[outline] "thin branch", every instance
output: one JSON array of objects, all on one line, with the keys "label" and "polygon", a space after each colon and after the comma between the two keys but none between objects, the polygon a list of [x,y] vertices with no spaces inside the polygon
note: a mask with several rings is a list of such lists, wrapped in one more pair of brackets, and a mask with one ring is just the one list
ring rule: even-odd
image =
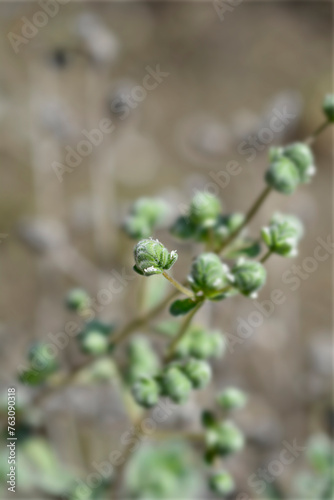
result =
[{"label": "thin branch", "polygon": [[194,294],[188,289],[183,286],[183,285],[173,278],[166,272],[164,271],[162,274],[178,291],[191,298],[194,298]]},{"label": "thin branch", "polygon": [[229,245],[230,245],[235,238],[239,235],[242,230],[251,220],[256,214],[262,205],[265,201],[272,190],[272,187],[266,186],[255,201],[247,213],[243,222],[225,241],[221,246],[217,253],[219,253]]},{"label": "thin branch", "polygon": [[177,346],[182,339],[186,333],[189,326],[192,320],[196,313],[200,308],[203,305],[204,301],[200,301],[195,307],[186,317],[183,323],[182,323],[179,331],[175,338],[172,340],[167,349],[167,353],[164,359],[165,362],[168,362],[173,358],[175,350]]}]

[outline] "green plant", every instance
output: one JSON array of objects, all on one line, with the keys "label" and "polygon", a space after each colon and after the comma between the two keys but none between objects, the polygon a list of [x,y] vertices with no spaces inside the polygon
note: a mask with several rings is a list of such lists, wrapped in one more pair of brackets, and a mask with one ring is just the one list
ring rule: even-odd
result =
[{"label": "green plant", "polygon": [[[113,370],[102,371],[105,377],[117,377],[123,391],[127,396],[131,393],[137,405],[132,422],[136,427],[146,416],[142,409],[149,409],[157,405],[163,396],[178,404],[184,404],[195,390],[201,390],[209,384],[212,376],[211,358],[223,356],[225,348],[223,332],[210,330],[193,322],[197,312],[209,301],[215,303],[231,299],[238,294],[253,299],[265,284],[267,275],[265,263],[273,253],[283,257],[294,257],[298,251],[298,245],[303,233],[302,223],[293,215],[275,214],[255,239],[244,235],[243,230],[258,211],[273,190],[289,196],[302,184],[309,183],[315,172],[314,161],[311,145],[315,139],[334,119],[334,97],[327,96],[323,105],[326,121],[305,141],[269,150],[269,167],[265,176],[266,185],[247,213],[222,214],[220,199],[206,192],[197,192],[191,201],[186,214],[177,218],[171,228],[172,235],[177,238],[191,240],[204,246],[203,250],[189,266],[189,273],[181,283],[168,273],[179,258],[175,250],[170,252],[162,242],[152,238],[152,233],[162,222],[167,213],[167,205],[158,199],[142,198],[135,203],[122,227],[131,238],[139,239],[134,248],[134,271],[144,280],[166,280],[175,288],[149,309],[140,310],[138,315],[122,327],[106,324],[97,319],[85,323],[77,339],[80,349],[90,357],[68,375],[53,377],[58,368],[56,360],[47,357],[42,344],[34,348],[29,355],[30,366],[21,374],[21,380],[32,385],[45,384],[45,388],[37,398],[45,397],[51,392],[72,382],[73,378],[102,356],[112,360]],[[177,437],[200,443],[207,468],[208,483],[213,492],[225,496],[234,490],[234,481],[229,472],[220,465],[226,456],[241,451],[246,438],[231,419],[231,412],[246,405],[247,396],[237,388],[229,387],[218,393],[216,399],[216,410],[203,410],[200,430],[196,433],[181,432]],[[187,496],[194,486],[194,477],[183,461],[180,444],[175,447],[143,448],[125,472],[128,482],[125,486],[129,495],[136,498],[167,498],[177,494]],[[154,333],[168,340],[163,353],[155,350],[148,339],[137,335],[146,331],[153,320],[168,306],[174,320],[155,325]],[[89,309],[91,301],[86,291],[75,289],[68,294],[66,301],[68,308],[83,317]],[[128,342],[121,364],[117,355],[117,348],[124,342]],[[126,445],[122,453],[124,467],[133,449]],[[121,467],[111,485],[117,489],[122,478]],[[159,481],[149,468],[159,466]],[[266,245],[261,257],[261,240]],[[165,439],[171,438],[171,432],[165,431]],[[162,438],[157,430],[155,438]],[[185,458],[189,458],[185,447]]]}]

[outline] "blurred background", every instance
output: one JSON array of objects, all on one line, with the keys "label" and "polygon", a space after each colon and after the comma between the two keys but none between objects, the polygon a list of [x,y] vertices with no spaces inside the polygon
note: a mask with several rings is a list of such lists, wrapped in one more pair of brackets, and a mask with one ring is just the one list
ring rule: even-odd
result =
[{"label": "blurred background", "polygon": [[[82,480],[118,446],[120,434],[130,427],[114,382],[88,386],[85,378],[42,402],[28,406],[38,390],[19,385],[16,374],[31,343],[62,332],[72,316],[64,309],[64,296],[70,287],[85,287],[94,298],[115,271],[131,275],[133,242],[122,232],[121,225],[132,203],[140,196],[158,196],[170,204],[169,222],[156,233],[169,249],[177,248],[180,255],[173,272],[182,281],[200,247],[174,240],[167,230],[171,221],[183,211],[196,191],[213,183],[226,211],[246,211],[262,188],[269,146],[306,138],[323,120],[320,108],[324,93],[332,90],[332,4],[328,2],[243,2],[223,10],[223,2],[51,2],[45,10],[36,2],[1,2],[0,7],[0,143],[1,175],[0,191],[1,345],[1,385],[4,396],[9,385],[17,387],[25,438],[19,463],[17,498],[113,498],[101,489],[91,497],[67,492],[74,481]],[[217,390],[226,385],[236,385],[250,394],[247,407],[235,417],[249,440],[245,450],[228,460],[228,467],[235,476],[238,490],[230,498],[330,498],[321,491],[322,465],[308,457],[308,442],[323,450],[333,427],[332,380],[331,256],[314,267],[307,259],[313,256],[319,237],[326,241],[332,227],[332,136],[329,130],[316,141],[314,149],[318,173],[311,185],[302,186],[293,197],[272,194],[248,231],[254,236],[276,210],[298,215],[305,224],[306,232],[298,258],[294,261],[273,257],[268,263],[269,279],[258,300],[267,300],[273,288],[282,290],[287,298],[249,338],[214,364],[214,383],[205,391],[196,392],[188,403],[172,414],[167,425],[175,429],[197,429],[201,408],[210,406]],[[197,321],[236,336],[239,318],[246,319],[254,309],[253,302],[238,298],[203,309]],[[134,315],[141,277],[128,281],[99,312],[100,318],[122,324]],[[250,478],[278,457],[284,442],[292,443],[307,447],[280,473],[266,483],[266,491],[253,490]],[[59,354],[64,371],[84,359],[73,338]],[[179,485],[173,498],[211,498],[204,484],[190,481],[183,493]],[[282,277],[295,266],[304,266],[304,275],[296,290]],[[189,463],[186,473],[203,468],[199,453],[190,447],[183,452]],[[282,130],[264,134],[275,114],[286,118]],[[240,174],[227,177],[227,164],[233,160],[240,166]],[[134,486],[120,497],[142,498]],[[7,453],[5,449],[0,469],[5,481]],[[12,497],[3,480],[1,498]],[[138,466],[129,483],[139,481]],[[171,450],[175,462],[181,453]],[[89,147],[81,142],[91,136]]]}]

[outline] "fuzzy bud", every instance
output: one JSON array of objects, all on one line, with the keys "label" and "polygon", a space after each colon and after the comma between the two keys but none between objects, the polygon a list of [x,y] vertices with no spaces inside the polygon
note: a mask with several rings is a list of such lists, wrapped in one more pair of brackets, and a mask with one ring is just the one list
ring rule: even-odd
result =
[{"label": "fuzzy bud", "polygon": [[238,451],[242,449],[244,445],[244,437],[241,431],[230,421],[225,421],[220,423],[216,426],[212,428],[207,429],[206,435],[206,439],[207,449],[212,452],[218,455],[224,456]]},{"label": "fuzzy bud", "polygon": [[223,470],[211,475],[209,479],[209,486],[211,490],[215,493],[219,495],[226,496],[232,493],[235,489],[235,483],[231,475],[227,471]]},{"label": "fuzzy bud", "polygon": [[132,388],[132,393],[137,403],[142,407],[149,408],[157,404],[159,399],[160,389],[158,383],[152,378],[147,377],[143,378],[137,380]]},{"label": "fuzzy bud", "polygon": [[75,288],[75,289],[70,290],[67,295],[65,300],[67,308],[74,311],[81,311],[87,309],[90,305],[90,298],[87,292],[83,289],[79,288]]},{"label": "fuzzy bud", "polygon": [[244,392],[238,389],[233,387],[227,388],[216,397],[216,401],[221,408],[225,410],[232,410],[242,408],[246,404],[247,398]]},{"label": "fuzzy bud", "polygon": [[175,403],[184,403],[188,398],[192,388],[192,385],[189,379],[178,367],[174,366],[169,366],[163,374],[161,379],[163,392],[166,396],[170,397]]},{"label": "fuzzy bud", "polygon": [[211,368],[209,364],[203,361],[196,359],[190,359],[183,365],[182,370],[190,380],[194,388],[198,389],[203,388],[210,382],[212,374]]},{"label": "fuzzy bud", "polygon": [[309,146],[303,143],[299,142],[300,143],[294,143],[284,148],[283,149],[283,155],[291,161],[293,162],[298,171],[299,175],[299,179],[301,183],[308,183],[316,172],[316,169],[314,165],[314,160],[312,152]]},{"label": "fuzzy bud", "polygon": [[303,235],[303,227],[301,222],[296,217],[289,215],[275,214],[271,221],[269,226],[262,229],[261,234],[263,240],[271,251],[285,257],[292,257],[296,256],[298,252],[297,249],[299,241]]},{"label": "fuzzy bud", "polygon": [[263,287],[266,281],[266,270],[262,264],[258,262],[254,261],[249,261],[242,259],[240,259],[237,264],[233,267],[232,272],[234,279],[233,283],[235,288],[237,288],[242,294],[246,296],[250,296],[254,299],[257,295],[256,292]]},{"label": "fuzzy bud", "polygon": [[156,226],[162,221],[166,214],[168,209],[166,204],[163,200],[145,197],[137,200],[134,204],[129,215],[126,219],[123,227],[126,233],[132,238],[148,238],[152,233]]},{"label": "fuzzy bud", "polygon": [[133,269],[139,274],[145,276],[149,276],[163,273],[163,271],[170,269],[176,261],[178,257],[176,251],[168,252],[164,245],[157,240],[149,238],[150,239],[145,239],[138,242],[134,249],[134,253],[135,265]]},{"label": "fuzzy bud", "polygon": [[222,263],[218,255],[211,253],[203,253],[196,258],[192,265],[190,275],[188,276],[188,280],[195,293],[202,291],[206,297],[210,299],[210,295],[214,296],[214,294],[229,285],[229,270],[228,266]]},{"label": "fuzzy bud", "polygon": [[109,335],[113,330],[113,326],[102,322],[97,320],[94,320],[87,323],[84,328],[82,332],[78,336],[78,340],[82,351],[87,354],[95,355],[99,355],[107,353],[109,348]]},{"label": "fuzzy bud", "polygon": [[277,191],[287,195],[293,193],[297,187],[300,181],[299,173],[297,168],[293,162],[283,156],[281,156],[272,162],[266,174],[265,178],[268,185]]},{"label": "fuzzy bud", "polygon": [[334,122],[334,94],[327,94],[324,99],[322,107],[324,113],[329,122]]},{"label": "fuzzy bud", "polygon": [[206,227],[210,227],[214,225],[221,211],[221,204],[218,198],[210,193],[204,192],[198,192],[194,197],[191,202],[189,209],[189,218],[191,223],[199,226]]}]

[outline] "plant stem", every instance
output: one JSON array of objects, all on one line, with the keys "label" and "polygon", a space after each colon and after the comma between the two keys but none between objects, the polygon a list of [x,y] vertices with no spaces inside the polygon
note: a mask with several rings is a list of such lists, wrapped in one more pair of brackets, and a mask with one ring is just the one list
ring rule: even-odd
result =
[{"label": "plant stem", "polygon": [[260,263],[264,263],[268,260],[272,253],[271,249],[270,251],[269,249],[260,260]]},{"label": "plant stem", "polygon": [[217,253],[219,253],[231,243],[240,233],[244,227],[248,224],[258,211],[272,190],[272,187],[266,186],[255,201],[247,213],[243,222],[225,241],[221,246]]},{"label": "plant stem", "polygon": [[180,283],[171,277],[168,273],[164,271],[162,274],[175,288],[185,295],[186,295],[191,298],[194,298],[194,294],[188,289],[186,288]]},{"label": "plant stem", "polygon": [[[157,306],[146,313],[146,314],[136,317],[121,329],[118,334],[114,335],[110,343],[114,346],[117,345],[129,336],[138,328],[142,326],[159,314],[174,297],[178,295],[179,291],[173,290],[173,292],[160,302]],[[33,404],[38,404],[42,402],[50,395],[59,390],[68,386],[76,377],[81,371],[88,367],[99,358],[90,358],[73,368],[71,372],[58,381],[56,385],[49,386],[37,394],[37,395],[33,400]]]},{"label": "plant stem", "polygon": [[111,342],[112,347],[117,345],[130,335],[131,335],[133,331],[142,326],[152,319],[162,311],[167,305],[179,292],[179,290],[172,290],[174,291],[165,298],[155,307],[146,313],[135,318],[123,327],[119,332],[119,333],[113,336]]},{"label": "plant stem", "polygon": [[186,317],[182,324],[178,333],[175,338],[171,341],[167,349],[167,353],[164,359],[165,362],[169,362],[173,357],[176,348],[179,343],[182,339],[186,333],[189,326],[192,320],[196,313],[200,308],[203,304],[204,300],[201,300],[195,307]]},{"label": "plant stem", "polygon": [[307,139],[304,140],[305,144],[309,145],[313,144],[313,143],[318,136],[332,123],[327,120],[321,124]]}]

